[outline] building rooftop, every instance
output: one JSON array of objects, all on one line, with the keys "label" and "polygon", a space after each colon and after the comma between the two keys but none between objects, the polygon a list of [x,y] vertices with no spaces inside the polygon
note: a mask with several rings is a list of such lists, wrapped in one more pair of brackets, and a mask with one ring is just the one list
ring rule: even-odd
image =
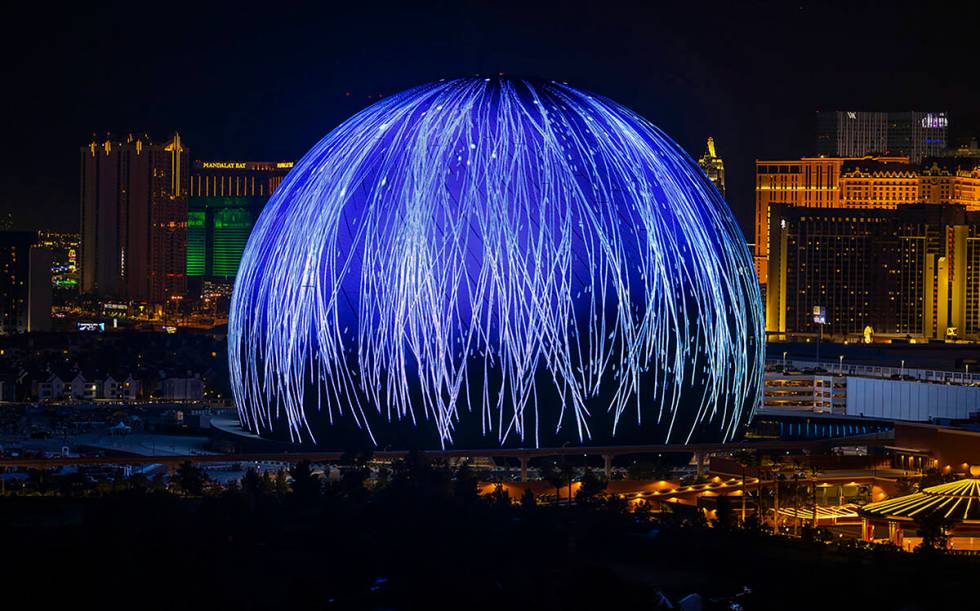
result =
[{"label": "building rooftop", "polygon": [[973,466],[970,471],[970,476],[963,479],[926,488],[917,493],[869,504],[862,508],[862,514],[872,517],[913,520],[937,514],[944,518],[959,522],[980,522],[980,466]]}]

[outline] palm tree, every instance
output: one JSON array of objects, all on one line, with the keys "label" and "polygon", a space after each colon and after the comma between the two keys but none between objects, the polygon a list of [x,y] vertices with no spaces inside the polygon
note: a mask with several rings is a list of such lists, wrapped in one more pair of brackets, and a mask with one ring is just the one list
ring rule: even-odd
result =
[{"label": "palm tree", "polygon": [[[742,526],[744,527],[746,519],[747,490],[745,478],[746,478],[746,468],[750,466],[754,467],[758,467],[758,453],[754,450],[739,450],[733,453],[733,457],[739,465],[741,469],[741,515],[740,517]],[[759,499],[761,499],[761,477],[758,477],[759,485],[757,504]],[[757,515],[760,509],[757,507]],[[757,476],[759,475],[757,469]]]},{"label": "palm tree", "polygon": [[801,519],[799,513],[800,482],[803,476],[803,474],[799,471],[794,471],[792,477],[793,481],[792,494],[794,513],[794,537],[799,535],[799,528]]},{"label": "palm tree", "polygon": [[564,457],[560,464],[559,470],[564,480],[567,481],[568,489],[568,500],[570,504],[572,500],[572,486],[574,474],[574,468]]},{"label": "palm tree", "polygon": [[763,463],[762,456],[757,449],[755,454],[757,471],[757,510],[759,518],[758,520],[761,528],[765,528],[765,512],[763,506]]},{"label": "palm tree", "polygon": [[779,533],[779,505],[781,482],[786,478],[783,474],[777,472],[774,476],[775,489],[774,500],[774,524],[773,522],[774,532]]},{"label": "palm tree", "polygon": [[556,492],[555,497],[555,504],[558,505],[560,494],[560,489],[564,482],[564,476],[556,467],[553,463],[546,465],[542,471],[542,478],[550,484],[555,487]]},{"label": "palm tree", "polygon": [[815,532],[817,525],[817,479],[818,471],[815,465],[811,462],[809,468],[812,479],[811,491],[812,495],[812,511],[813,509],[812,518],[812,526]]}]

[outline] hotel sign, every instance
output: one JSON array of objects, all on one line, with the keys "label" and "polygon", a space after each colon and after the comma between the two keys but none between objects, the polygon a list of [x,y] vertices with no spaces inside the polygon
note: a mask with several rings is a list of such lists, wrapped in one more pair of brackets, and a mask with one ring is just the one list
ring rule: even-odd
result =
[{"label": "hotel sign", "polygon": [[813,314],[813,323],[821,325],[826,324],[826,310],[824,306],[813,306],[812,312]]},{"label": "hotel sign", "polygon": [[263,171],[286,170],[290,169],[294,166],[294,162],[290,161],[272,162],[237,161],[195,161],[195,168],[210,170],[234,170]]},{"label": "hotel sign", "polygon": [[201,164],[204,169],[246,169],[247,162],[223,162],[205,161]]},{"label": "hotel sign", "polygon": [[927,113],[921,120],[921,127],[928,129],[933,129],[948,128],[948,120],[944,113]]}]

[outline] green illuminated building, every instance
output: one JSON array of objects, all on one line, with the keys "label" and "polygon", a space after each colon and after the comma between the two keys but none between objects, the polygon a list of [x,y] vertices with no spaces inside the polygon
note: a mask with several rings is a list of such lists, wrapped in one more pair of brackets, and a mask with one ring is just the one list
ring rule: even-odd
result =
[{"label": "green illuminated building", "polygon": [[235,276],[251,230],[269,197],[291,168],[293,162],[228,162],[196,161],[193,168],[188,206],[187,241],[187,276],[194,278],[227,279]]}]

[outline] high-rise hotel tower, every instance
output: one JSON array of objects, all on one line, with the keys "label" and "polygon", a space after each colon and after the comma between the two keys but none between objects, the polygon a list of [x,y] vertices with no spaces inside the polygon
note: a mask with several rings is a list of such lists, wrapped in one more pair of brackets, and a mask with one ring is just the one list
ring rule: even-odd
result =
[{"label": "high-rise hotel tower", "polygon": [[187,196],[189,172],[189,152],[176,133],[168,142],[154,143],[146,137],[129,136],[122,142],[107,137],[102,143],[95,140],[81,149],[81,291],[102,297],[159,303],[183,298],[186,291],[185,261],[186,257]]},{"label": "high-rise hotel tower", "polygon": [[919,163],[923,158],[943,155],[947,141],[948,119],[946,112],[919,112],[913,111],[897,112],[827,111],[817,111],[816,150],[818,155],[833,157],[858,157],[883,154],[909,157],[912,163]]}]

